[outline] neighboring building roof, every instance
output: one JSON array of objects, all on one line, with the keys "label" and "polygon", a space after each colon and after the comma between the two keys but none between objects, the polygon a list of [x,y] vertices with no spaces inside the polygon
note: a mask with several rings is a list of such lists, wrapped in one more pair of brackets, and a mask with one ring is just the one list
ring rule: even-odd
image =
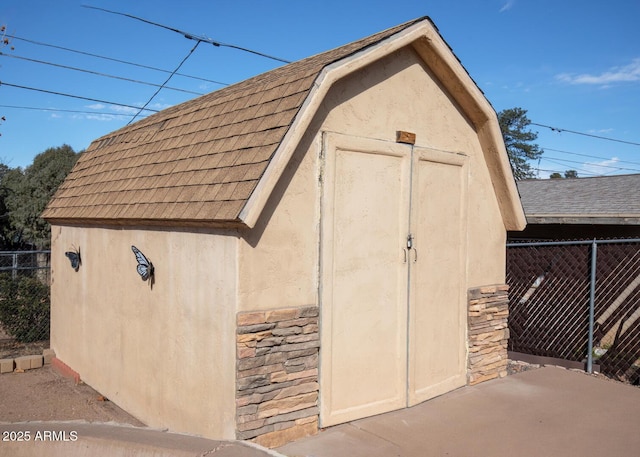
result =
[{"label": "neighboring building roof", "polygon": [[640,178],[640,174],[582,178],[531,180],[518,181],[517,185],[528,224],[640,224]]},{"label": "neighboring building roof", "polygon": [[506,227],[517,230],[524,226],[524,218],[494,111],[427,17],[414,20],[347,45],[282,67],[168,109],[95,140],[80,158],[43,213],[43,217],[51,222],[172,225],[201,225],[236,224],[252,227],[324,96],[335,81],[404,46],[413,46],[472,121],[478,132],[498,197]]}]

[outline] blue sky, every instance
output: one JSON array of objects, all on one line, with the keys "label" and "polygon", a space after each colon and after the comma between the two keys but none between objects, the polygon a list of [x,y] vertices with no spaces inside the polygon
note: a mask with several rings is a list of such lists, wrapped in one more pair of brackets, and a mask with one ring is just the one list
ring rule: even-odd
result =
[{"label": "blue sky", "polygon": [[[535,0],[368,0],[311,2],[278,0],[248,1],[186,0],[170,2],[159,0],[0,0],[0,25],[5,25],[10,44],[0,57],[0,115],[7,119],[0,124],[0,161],[14,167],[29,165],[37,154],[50,147],[70,144],[76,151],[86,148],[92,140],[127,124],[138,107],[146,104],[158,87],[69,69],[64,66],[160,85],[167,79],[168,73],[42,45],[51,45],[170,71],[174,70],[196,44],[176,33],[129,18],[82,7],[88,5],[130,14],[215,40],[240,46],[289,60],[296,60],[345,44],[420,16],[429,16],[497,111],[520,106],[527,110],[545,154],[538,165],[542,179],[552,171],[577,170],[580,176],[640,172],[640,2],[636,0]],[[188,58],[176,74],[167,85],[177,90],[163,89],[148,106],[159,110],[224,86],[273,68],[283,63],[233,49],[202,43]],[[48,94],[41,89],[98,100],[92,101]],[[619,141],[603,140],[586,135],[608,137]],[[16,84],[41,91],[16,88]]]}]

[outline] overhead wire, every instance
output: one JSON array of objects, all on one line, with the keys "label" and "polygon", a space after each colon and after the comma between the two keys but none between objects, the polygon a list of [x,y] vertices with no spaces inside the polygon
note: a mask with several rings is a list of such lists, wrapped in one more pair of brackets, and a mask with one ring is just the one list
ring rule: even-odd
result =
[{"label": "overhead wire", "polygon": [[607,137],[576,131],[547,125],[533,122],[530,122],[531,125],[535,125],[541,127],[547,128],[553,131],[559,132],[560,133],[565,132],[594,138],[626,144],[637,146],[640,146],[640,143]]},{"label": "overhead wire", "polygon": [[[162,85],[155,84],[91,71],[12,55],[0,53],[2,55],[70,69],[152,86],[159,88],[142,108],[135,106],[58,92],[0,82],[1,85],[53,94],[62,96],[137,109],[139,113],[135,115],[119,113],[115,115],[132,116],[131,123],[143,111],[158,112],[146,107],[163,88],[201,95],[200,93],[165,86],[171,78],[176,75],[191,78],[222,85],[229,84],[181,73],[177,71],[192,54],[201,41],[218,47],[223,46],[240,50],[285,63],[290,63],[287,60],[238,46],[213,40],[207,37],[197,35],[135,16],[88,5],[81,5],[84,7],[126,17],[137,20],[181,34],[188,39],[195,40],[196,44],[175,70],[171,71],[87,52],[36,41],[12,35],[7,35],[8,37],[38,45],[50,47],[134,66],[145,68],[170,74]],[[533,125],[549,129],[560,133],[564,132],[609,141],[638,146],[640,143],[576,131],[534,122],[529,123]],[[542,148],[550,151],[605,160],[611,159],[549,148]],[[640,170],[629,168],[594,164],[592,165],[621,170],[640,172]],[[570,163],[584,163],[570,160],[544,157],[543,160],[558,160]],[[640,165],[634,162],[617,161],[634,165]],[[31,107],[21,107],[24,109],[38,109]],[[57,110],[73,112],[75,110]],[[97,114],[92,112],[85,113]],[[584,169],[583,173],[587,173]]]},{"label": "overhead wire", "polygon": [[[119,59],[79,50],[77,50],[66,47],[50,44],[12,35],[6,35],[8,37],[36,45],[43,46],[88,56],[124,64],[170,74],[172,71],[138,63]],[[223,82],[177,72],[175,75],[220,85],[225,86],[230,84]]]},{"label": "overhead wire", "polygon": [[148,105],[162,89],[164,85],[168,83],[169,81],[180,68],[188,59],[193,53],[201,42],[202,41],[197,41],[196,43],[172,73],[165,81],[156,91],[138,112],[129,121],[127,124],[129,126]]},{"label": "overhead wire", "polygon": [[[26,86],[9,83],[0,80],[0,87],[4,86],[45,93],[61,96],[101,103],[131,108],[138,110],[140,109],[140,107],[117,102],[108,101],[87,97],[70,94],[54,91]],[[154,112],[159,112],[159,110],[148,108],[146,107],[142,110]]]},{"label": "overhead wire", "polygon": [[[607,157],[597,156],[586,154],[578,153],[562,150],[544,147],[545,146],[540,146],[545,152],[549,151],[572,155],[602,160],[612,160],[612,157]],[[617,163],[624,163],[632,165],[636,165],[640,166],[640,162],[634,162],[617,159]]]},{"label": "overhead wire", "polygon": [[109,116],[119,116],[130,117],[135,116],[132,114],[125,113],[107,112],[95,111],[75,110],[56,108],[50,108],[38,107],[26,106],[8,105],[0,104],[0,108],[19,109],[38,111],[64,112],[80,114],[102,115]]},{"label": "overhead wire", "polygon": [[[535,167],[536,168],[532,168],[537,172],[560,173],[558,170],[547,169]],[[594,176],[600,176],[600,174],[586,171],[584,170],[575,170],[578,171],[583,175]]]},{"label": "overhead wire", "polygon": [[[157,87],[161,87],[159,84],[113,75],[66,65],[24,57],[13,54],[8,54],[0,52],[0,56],[5,57],[9,57],[34,63],[42,64],[59,68],[80,72],[91,74],[98,76],[146,85]],[[203,95],[203,93],[199,92],[167,86],[163,88],[175,91],[197,95]]]},{"label": "overhead wire", "polygon": [[88,5],[82,5],[83,7],[126,17],[133,19],[155,26],[169,30],[180,34],[189,39],[207,43],[217,47],[227,47],[249,53],[284,63],[291,63],[291,61],[247,48],[232,44],[218,41],[205,36],[201,36],[172,27],[161,24],[133,15]]},{"label": "overhead wire", "polygon": [[562,165],[566,163],[572,164],[573,163],[585,165],[591,165],[596,167],[613,169],[617,170],[626,171],[632,171],[640,174],[640,169],[636,169],[623,167],[619,167],[611,165],[599,164],[590,164],[582,162],[564,159],[560,159],[555,157],[543,157],[542,160],[544,160]]}]

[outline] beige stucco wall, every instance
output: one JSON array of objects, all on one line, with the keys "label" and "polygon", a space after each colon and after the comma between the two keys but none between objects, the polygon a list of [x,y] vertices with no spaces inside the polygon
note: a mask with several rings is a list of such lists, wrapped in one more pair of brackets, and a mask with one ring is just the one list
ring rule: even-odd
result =
[{"label": "beige stucco wall", "polygon": [[269,201],[254,230],[244,232],[239,248],[238,309],[245,311],[317,304],[318,288],[319,207],[320,195],[319,178],[322,172],[320,157],[322,131],[328,131],[395,142],[398,129],[416,133],[416,145],[449,152],[463,153],[469,156],[468,241],[468,287],[504,283],[504,247],[506,236],[501,214],[476,132],[453,99],[446,94],[443,88],[412,49],[406,48],[399,52],[338,81],[329,91]]},{"label": "beige stucco wall", "polygon": [[[183,231],[177,230],[86,228],[53,226],[52,231],[52,336],[51,345],[60,359],[80,374],[82,379],[114,402],[150,426],[220,438],[233,438],[235,434],[235,312],[237,238],[233,232],[215,234],[197,230]],[[136,261],[130,245],[136,245],[155,265],[155,283],[152,289],[136,272]],[[63,253],[73,246],[81,249],[82,265],[75,273]]]},{"label": "beige stucco wall", "polygon": [[325,130],[390,141],[396,141],[396,131],[408,131],[416,134],[416,145],[442,151],[460,153],[469,156],[468,201],[467,215],[468,219],[468,287],[504,283],[504,255],[506,234],[488,170],[475,130],[454,101],[444,90],[414,51],[406,47],[393,57],[389,57],[338,82],[330,92],[325,103],[326,119],[321,127]]},{"label": "beige stucco wall", "polygon": [[240,231],[239,260],[238,307],[240,311],[249,311],[301,306],[317,305],[318,275],[319,205],[318,162],[319,143],[311,131],[298,147],[269,200],[255,227],[251,230]]}]

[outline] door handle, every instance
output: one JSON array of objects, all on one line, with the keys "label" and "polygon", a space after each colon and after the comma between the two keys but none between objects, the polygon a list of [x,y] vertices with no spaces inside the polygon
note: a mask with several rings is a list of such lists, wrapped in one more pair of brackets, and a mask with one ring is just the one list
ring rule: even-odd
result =
[{"label": "door handle", "polygon": [[414,263],[417,262],[418,259],[417,250],[415,247],[412,249],[414,253]]},{"label": "door handle", "polygon": [[407,263],[408,257],[407,253],[407,249],[405,248],[402,249],[404,257],[403,258],[403,263]]}]

